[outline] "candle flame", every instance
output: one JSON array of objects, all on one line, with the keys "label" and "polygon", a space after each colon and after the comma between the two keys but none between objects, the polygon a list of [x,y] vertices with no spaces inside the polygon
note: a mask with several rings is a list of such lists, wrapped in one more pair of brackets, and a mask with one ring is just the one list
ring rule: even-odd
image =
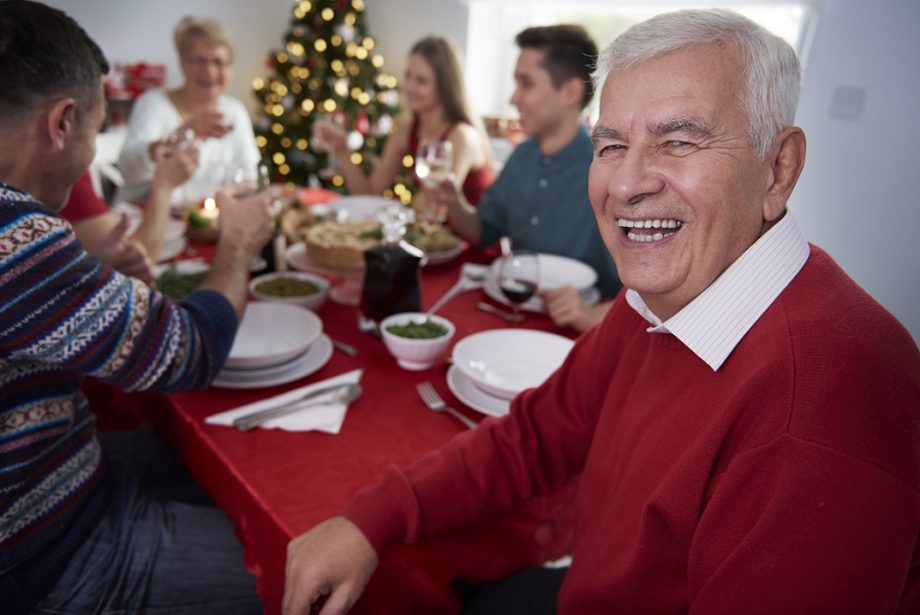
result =
[{"label": "candle flame", "polygon": [[209,197],[204,200],[203,209],[210,211],[215,211],[217,208],[215,199],[213,197]]}]

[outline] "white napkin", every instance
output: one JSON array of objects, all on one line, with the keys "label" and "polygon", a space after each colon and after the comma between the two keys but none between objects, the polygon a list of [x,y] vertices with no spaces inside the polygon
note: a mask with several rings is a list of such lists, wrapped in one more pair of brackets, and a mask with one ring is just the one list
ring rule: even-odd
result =
[{"label": "white napkin", "polygon": [[[275,428],[287,431],[307,431],[314,430],[334,434],[338,433],[344,421],[347,405],[343,403],[310,406],[300,411],[272,419],[258,426],[264,428]],[[210,416],[204,420],[208,424],[232,426],[235,419],[249,414],[296,400],[316,389],[338,384],[358,383],[364,370],[358,369],[334,377],[299,388],[291,390],[279,395]]]}]

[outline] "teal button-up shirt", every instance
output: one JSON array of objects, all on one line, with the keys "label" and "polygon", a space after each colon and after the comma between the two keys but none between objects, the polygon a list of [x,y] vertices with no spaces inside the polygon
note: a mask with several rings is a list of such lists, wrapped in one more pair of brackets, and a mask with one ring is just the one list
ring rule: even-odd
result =
[{"label": "teal button-up shirt", "polygon": [[514,247],[570,257],[590,265],[598,274],[598,287],[604,296],[613,297],[621,286],[614,263],[600,236],[593,211],[588,200],[588,172],[593,156],[593,146],[586,131],[583,127],[574,139],[561,150],[550,157],[542,155],[536,139],[529,139],[515,149],[499,176],[485,193],[478,207],[481,229],[481,244],[488,247],[505,235],[510,237]]}]

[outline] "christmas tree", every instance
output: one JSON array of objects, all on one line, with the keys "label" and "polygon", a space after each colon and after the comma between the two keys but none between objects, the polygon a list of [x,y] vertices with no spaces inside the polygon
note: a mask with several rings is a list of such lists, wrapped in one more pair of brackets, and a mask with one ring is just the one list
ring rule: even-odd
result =
[{"label": "christmas tree", "polygon": [[[263,116],[255,121],[256,141],[273,178],[301,185],[315,184],[317,180],[325,187],[344,192],[344,178],[334,170],[332,156],[314,149],[311,144],[313,123],[320,117],[332,118],[347,130],[351,162],[369,170],[392,128],[394,115],[398,112],[397,78],[383,71],[384,57],[374,52],[375,42],[365,28],[364,0],[298,0],[294,7],[289,29],[285,35],[283,49],[271,51],[268,63],[274,74],[253,80],[252,89],[262,105]],[[398,177],[394,187],[386,196],[395,195],[406,203],[411,199],[411,192]]]}]

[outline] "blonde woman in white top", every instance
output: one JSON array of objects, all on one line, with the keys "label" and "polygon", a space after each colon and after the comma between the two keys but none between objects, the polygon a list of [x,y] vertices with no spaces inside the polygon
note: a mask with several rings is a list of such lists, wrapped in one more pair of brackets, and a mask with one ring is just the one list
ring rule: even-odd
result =
[{"label": "blonde woman in white top", "polygon": [[140,203],[147,199],[155,167],[155,150],[172,139],[195,139],[199,150],[199,168],[185,186],[186,197],[195,198],[213,193],[224,182],[230,169],[239,169],[245,180],[255,180],[260,155],[256,145],[250,117],[246,108],[240,101],[225,94],[232,75],[233,50],[228,31],[220,22],[209,18],[184,17],[176,27],[174,37],[184,79],[183,84],[175,90],[156,89],[147,92],[138,99],[131,114],[127,137],[119,158],[119,167],[126,181],[118,198]]}]

